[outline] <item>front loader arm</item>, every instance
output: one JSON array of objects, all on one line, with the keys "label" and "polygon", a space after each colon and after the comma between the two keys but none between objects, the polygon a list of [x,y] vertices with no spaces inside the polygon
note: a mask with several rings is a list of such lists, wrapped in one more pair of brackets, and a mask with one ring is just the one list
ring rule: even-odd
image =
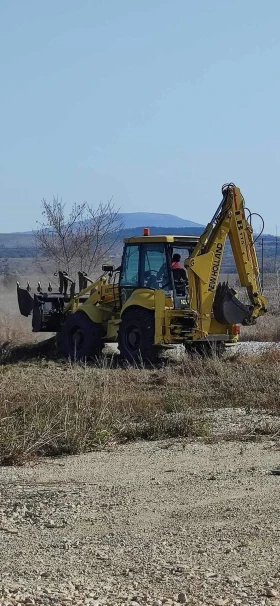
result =
[{"label": "front loader arm", "polygon": [[[232,184],[222,187],[223,198],[212,220],[207,226],[193,252],[186,263],[188,273],[190,302],[191,307],[197,316],[197,327],[193,338],[204,338],[209,332],[213,308],[216,319],[220,324],[254,323],[256,318],[267,310],[267,302],[261,291],[258,263],[253,238],[252,229],[245,217],[244,199],[239,189]],[[229,237],[241,285],[247,288],[251,306],[244,305],[236,299],[235,292],[226,285],[222,287],[218,283],[227,235]]]}]

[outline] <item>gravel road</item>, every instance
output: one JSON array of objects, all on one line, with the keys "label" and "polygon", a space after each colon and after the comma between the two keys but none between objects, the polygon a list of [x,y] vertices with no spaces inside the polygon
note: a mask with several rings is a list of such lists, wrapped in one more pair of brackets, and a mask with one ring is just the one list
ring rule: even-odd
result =
[{"label": "gravel road", "polygon": [[1,503],[0,508],[0,567],[1,571],[0,604],[100,605],[136,604],[212,604],[216,606],[258,604],[280,606],[280,476],[271,474],[271,469],[280,465],[280,448],[276,441],[268,440],[260,443],[228,442],[208,445],[198,442],[186,445],[179,441],[140,443],[118,447],[109,452],[97,452],[85,455],[45,461],[27,468],[0,468]]}]

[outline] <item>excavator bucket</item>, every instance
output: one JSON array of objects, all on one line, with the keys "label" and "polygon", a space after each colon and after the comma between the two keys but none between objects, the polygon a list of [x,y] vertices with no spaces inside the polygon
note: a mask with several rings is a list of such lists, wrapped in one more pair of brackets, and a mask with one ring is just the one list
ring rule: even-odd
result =
[{"label": "excavator bucket", "polygon": [[19,308],[21,315],[27,317],[32,313],[34,306],[34,300],[27,289],[24,289],[17,285],[17,293]]},{"label": "excavator bucket", "polygon": [[251,306],[245,304],[236,298],[236,291],[225,282],[218,284],[213,305],[213,311],[215,320],[221,324],[240,324],[245,325],[251,323]]}]

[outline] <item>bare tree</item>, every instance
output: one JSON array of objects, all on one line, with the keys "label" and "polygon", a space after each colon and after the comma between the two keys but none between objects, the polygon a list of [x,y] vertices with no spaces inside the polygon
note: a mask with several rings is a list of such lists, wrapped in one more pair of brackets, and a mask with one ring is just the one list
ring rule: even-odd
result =
[{"label": "bare tree", "polygon": [[120,231],[123,226],[121,216],[110,200],[106,204],[101,203],[96,207],[91,206],[86,202],[80,205],[74,204],[69,214],[66,213],[65,204],[55,196],[51,202],[42,201],[42,214],[44,218],[43,223],[39,224],[39,229],[34,232],[37,263],[42,266],[42,260],[50,262],[55,270],[64,270],[70,275],[78,270],[90,273],[105,260],[107,259],[115,248],[118,240]]}]

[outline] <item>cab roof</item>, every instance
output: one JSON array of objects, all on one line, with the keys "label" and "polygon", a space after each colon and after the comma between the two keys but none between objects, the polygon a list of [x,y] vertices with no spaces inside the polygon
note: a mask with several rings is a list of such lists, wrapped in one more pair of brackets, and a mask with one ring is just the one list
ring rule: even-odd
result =
[{"label": "cab roof", "polygon": [[201,236],[187,235],[158,235],[152,236],[146,235],[148,236],[140,235],[142,236],[137,236],[124,239],[124,243],[127,244],[150,243],[167,243],[174,244],[174,246],[184,247],[185,246],[195,246],[199,240]]}]

